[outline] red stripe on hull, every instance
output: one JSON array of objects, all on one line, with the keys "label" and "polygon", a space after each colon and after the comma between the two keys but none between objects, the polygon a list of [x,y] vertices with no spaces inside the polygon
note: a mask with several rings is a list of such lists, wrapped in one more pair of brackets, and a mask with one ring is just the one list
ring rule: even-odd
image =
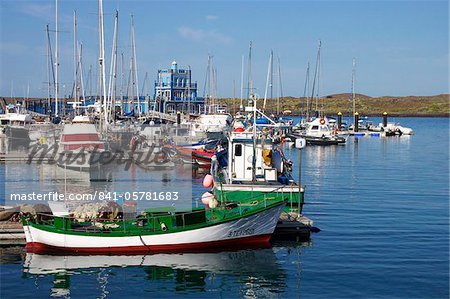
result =
[{"label": "red stripe on hull", "polygon": [[76,142],[83,141],[99,141],[99,137],[97,133],[86,133],[78,134],[74,133],[76,134],[63,134],[62,139],[63,142],[69,142],[78,141]]},{"label": "red stripe on hull", "polygon": [[269,233],[264,235],[252,236],[243,238],[217,241],[192,243],[165,245],[132,246],[114,247],[61,247],[53,246],[38,242],[30,242],[26,244],[26,251],[31,253],[42,254],[55,254],[59,255],[64,254],[91,255],[106,255],[110,254],[123,255],[146,254],[151,253],[166,253],[189,252],[206,252],[230,249],[259,248],[268,246],[271,236]]},{"label": "red stripe on hull", "polygon": [[82,148],[86,149],[90,149],[94,150],[94,149],[98,150],[100,149],[104,149],[104,145],[102,144],[91,144],[88,143],[84,144],[69,144],[64,145],[64,150],[69,151],[77,150],[78,149]]}]

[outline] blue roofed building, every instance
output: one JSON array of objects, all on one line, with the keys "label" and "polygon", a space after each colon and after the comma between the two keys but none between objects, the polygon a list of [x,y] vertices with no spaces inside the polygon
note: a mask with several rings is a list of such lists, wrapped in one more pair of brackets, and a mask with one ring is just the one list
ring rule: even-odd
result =
[{"label": "blue roofed building", "polygon": [[150,104],[150,109],[166,113],[172,113],[178,111],[188,112],[190,113],[197,114],[203,109],[204,99],[197,96],[197,82],[192,82],[191,72],[190,68],[186,69],[179,69],[176,61],[173,61],[170,69],[166,69],[158,70],[157,78],[155,82],[154,95],[153,100]]}]

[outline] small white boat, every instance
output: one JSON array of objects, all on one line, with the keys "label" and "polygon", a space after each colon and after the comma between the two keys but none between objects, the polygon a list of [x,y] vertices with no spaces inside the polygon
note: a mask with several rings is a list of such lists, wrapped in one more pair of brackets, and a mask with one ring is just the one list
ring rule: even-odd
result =
[{"label": "small white boat", "polygon": [[199,132],[208,133],[220,133],[231,130],[232,116],[226,113],[219,114],[204,114],[200,115],[198,119],[194,123],[194,130]]},{"label": "small white boat", "polygon": [[307,144],[314,145],[328,145],[345,144],[346,140],[344,137],[338,136],[338,131],[335,129],[333,129],[327,117],[320,118],[316,118],[312,121],[305,124],[305,130],[300,133],[288,134],[289,137],[294,138],[300,137],[306,139]]},{"label": "small white boat", "polygon": [[20,107],[13,105],[8,105],[5,114],[0,114],[0,123],[2,130],[8,138],[9,145],[8,147],[13,150],[22,147],[27,147],[30,142],[29,130],[30,126],[34,121],[31,115],[25,113],[21,113]]}]

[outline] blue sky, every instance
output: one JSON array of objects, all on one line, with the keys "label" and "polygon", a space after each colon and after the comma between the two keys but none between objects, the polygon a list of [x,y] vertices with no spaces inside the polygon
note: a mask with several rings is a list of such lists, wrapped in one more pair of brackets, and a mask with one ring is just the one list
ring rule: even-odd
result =
[{"label": "blue sky", "polygon": [[[213,55],[218,79],[218,97],[233,97],[233,79],[236,87],[235,94],[240,97],[241,55],[247,59],[249,41],[253,40],[252,69],[254,86],[261,97],[264,93],[269,51],[273,49],[275,57],[280,57],[283,95],[303,96],[307,62],[314,66],[318,40],[322,40],[320,88],[321,95],[351,91],[352,58],[356,57],[356,92],[372,96],[393,95],[432,95],[449,92],[449,44],[448,1],[144,1],[104,0],[106,56],[109,67],[113,25],[113,12],[119,9],[119,50],[124,52],[127,68],[130,54],[130,15],[134,14],[139,78],[141,88],[147,71],[150,81],[150,90],[159,68],[168,68],[174,58],[182,68],[190,66],[200,87],[199,94],[203,93],[208,54]],[[2,0],[0,16],[1,96],[10,96],[12,87],[14,96],[25,96],[29,85],[29,96],[46,96],[46,51],[47,43],[45,29],[47,22],[54,30],[54,1],[22,1]],[[98,56],[97,1],[91,0],[59,2],[60,79],[68,95],[73,79],[72,10],[78,11],[78,38],[83,44],[84,79],[91,64],[95,70]]]}]

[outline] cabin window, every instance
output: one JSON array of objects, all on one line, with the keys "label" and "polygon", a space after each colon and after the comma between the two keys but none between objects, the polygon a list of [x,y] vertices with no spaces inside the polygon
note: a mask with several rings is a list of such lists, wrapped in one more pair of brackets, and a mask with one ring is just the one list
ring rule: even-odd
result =
[{"label": "cabin window", "polygon": [[311,130],[318,130],[319,128],[319,126],[315,125],[313,126],[312,126]]},{"label": "cabin window", "polygon": [[236,144],[235,147],[235,151],[234,149],[235,156],[242,156],[242,144]]}]

